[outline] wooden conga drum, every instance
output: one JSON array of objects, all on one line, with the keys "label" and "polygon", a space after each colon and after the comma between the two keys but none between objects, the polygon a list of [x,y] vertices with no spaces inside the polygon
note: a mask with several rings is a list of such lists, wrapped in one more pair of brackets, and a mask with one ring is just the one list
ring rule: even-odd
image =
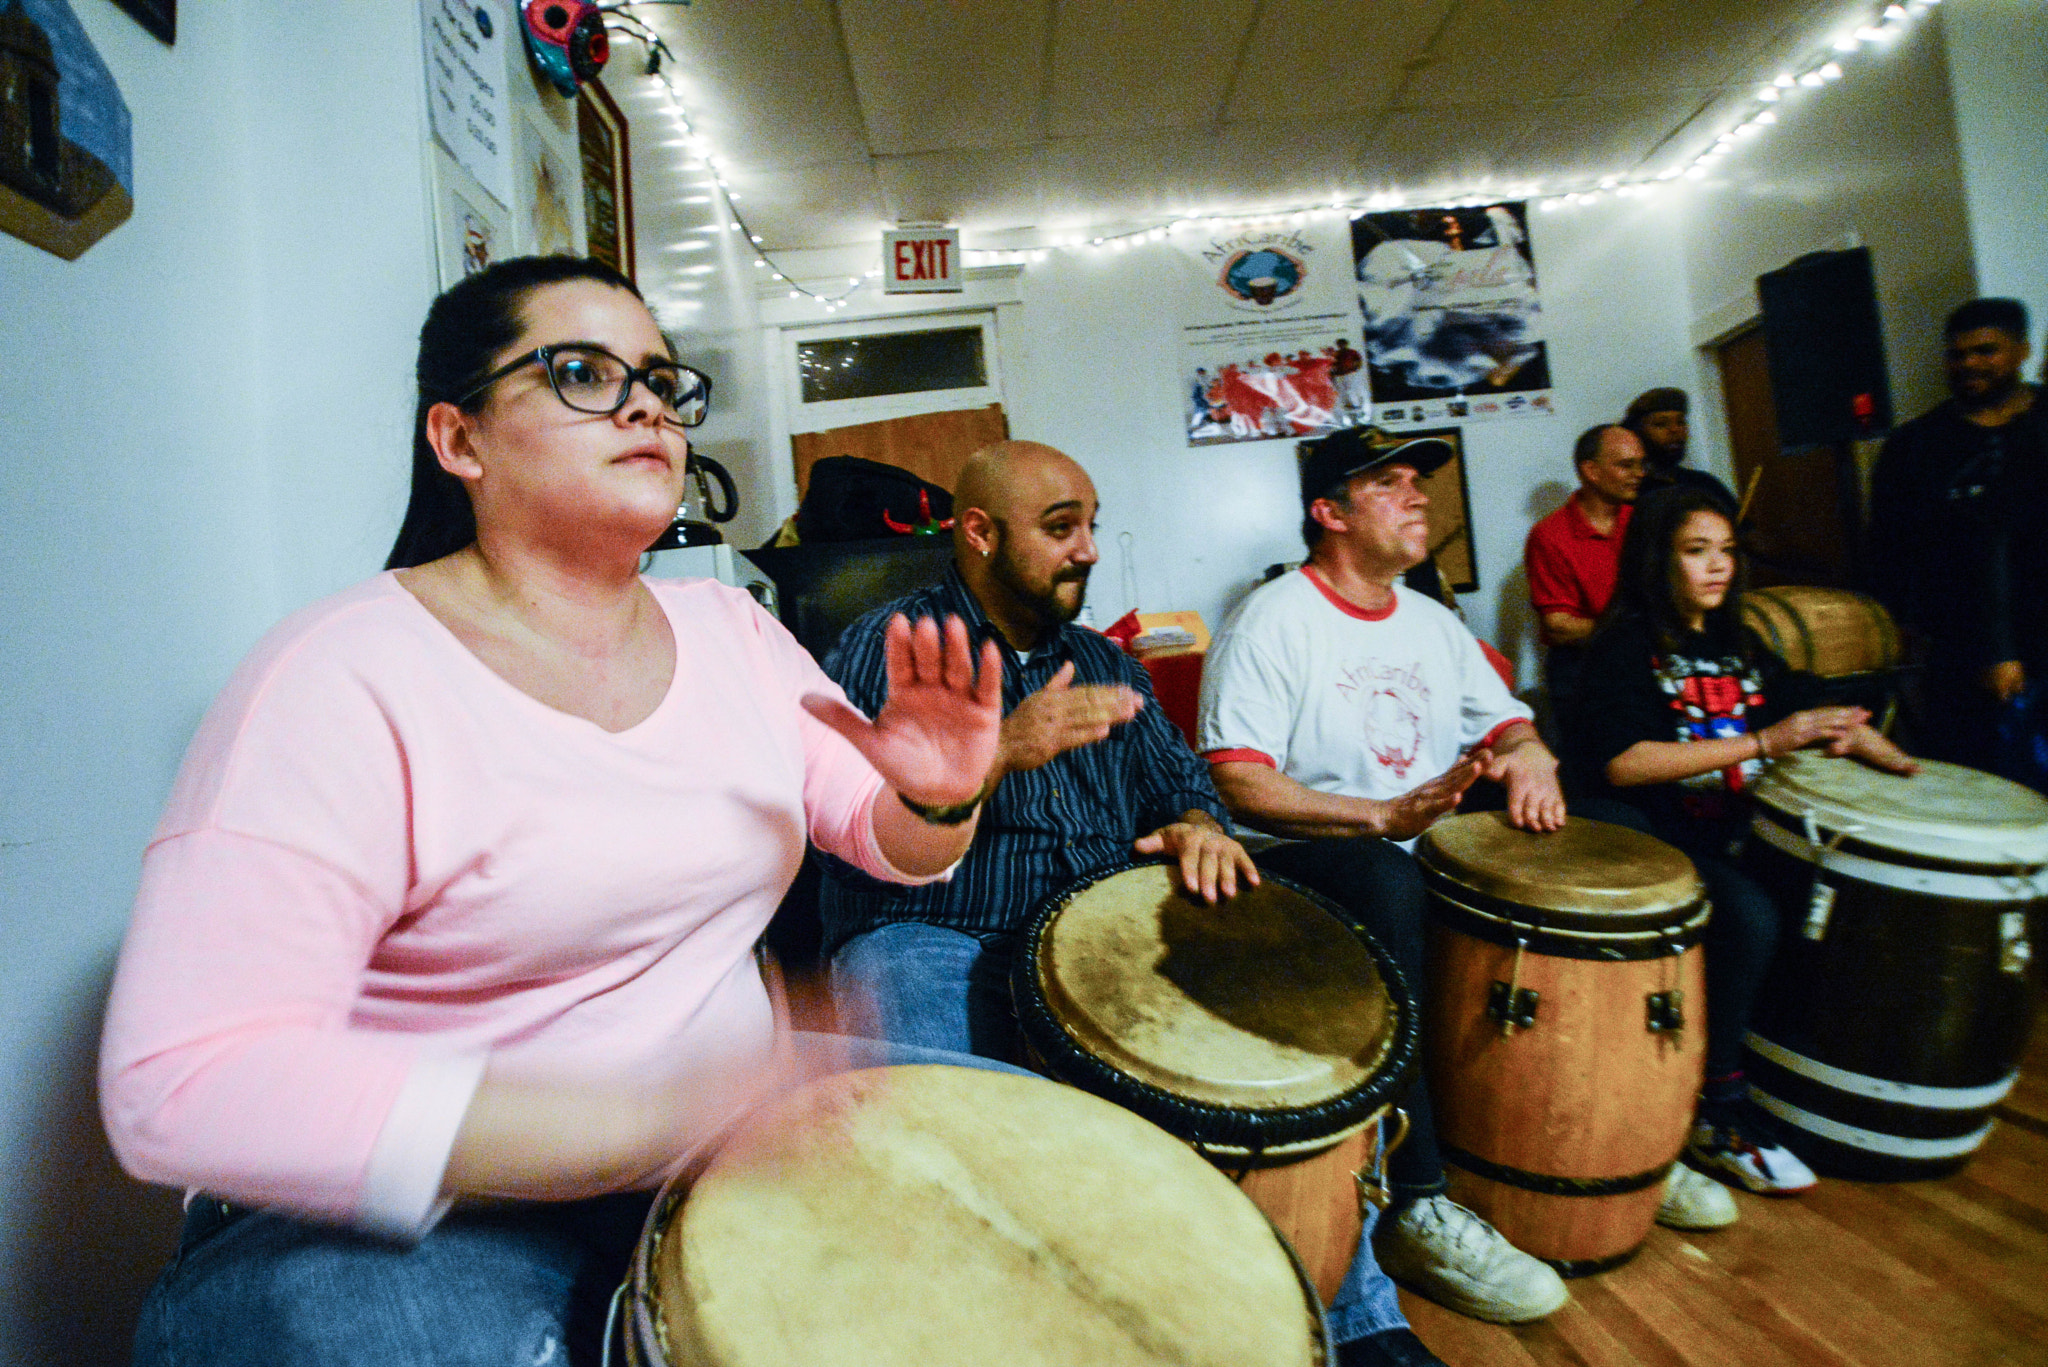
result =
[{"label": "wooden conga drum", "polygon": [[1898,666],[1902,655],[1899,633],[1887,610],[1875,600],[1853,591],[1815,586],[1782,586],[1749,591],[1741,597],[1740,622],[1793,668],[1831,679],[1886,671]]},{"label": "wooden conga drum", "polygon": [[2040,968],[2032,963],[2048,889],[2048,800],[2025,787],[1965,767],[1929,761],[1911,778],[1883,773],[1849,759],[1801,751],[1774,763],[1760,783],[1743,867],[1769,890],[1781,911],[1784,937],[1754,1014],[1745,1068],[1755,1100],[1783,1123],[1787,1145],[1819,1171],[1880,1180],[1938,1176],[1961,1168],[1991,1130],[1993,1108],[2014,1085],[2035,1009]]},{"label": "wooden conga drum", "polygon": [[1288,1238],[1324,1299],[1333,1297],[1359,1245],[1365,1187],[1380,1180],[1379,1117],[1411,1077],[1417,1025],[1409,991],[1387,954],[1316,894],[1272,875],[1214,907],[1183,895],[1166,865],[1150,864],[1109,871],[1051,897],[1035,915],[1013,973],[1019,1023],[1036,1062],[1049,1074],[1124,1106],[1187,1142],[1235,1178]]},{"label": "wooden conga drum", "polygon": [[1455,1199],[1484,1215],[1512,1243],[1572,1277],[1596,1273],[1628,1260],[1648,1236],[1669,1170],[1687,1137],[1704,1069],[1704,967],[1699,941],[1708,916],[1702,885],[1688,858],[1666,843],[1622,827],[1575,817],[1552,835],[1518,831],[1498,812],[1440,819],[1419,841],[1416,852],[1430,893],[1430,966],[1423,1035],[1436,1121]]},{"label": "wooden conga drum", "polygon": [[966,1068],[924,1066],[847,1072],[809,1084],[755,1113],[696,1180],[671,1182],[651,1211],[627,1286],[627,1359],[641,1367],[1149,1367],[1168,1362],[1213,1367],[1317,1367],[1332,1360],[1317,1299],[1283,1242],[1253,1203],[1183,1144],[1127,1111],[1049,1080]]}]

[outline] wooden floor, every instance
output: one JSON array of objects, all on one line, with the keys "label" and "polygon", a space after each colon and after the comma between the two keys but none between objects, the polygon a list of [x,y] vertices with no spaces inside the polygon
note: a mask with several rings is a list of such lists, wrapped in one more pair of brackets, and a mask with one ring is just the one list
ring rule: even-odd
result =
[{"label": "wooden floor", "polygon": [[1874,1184],[1829,1180],[1799,1198],[1773,1200],[1738,1194],[1742,1219],[1726,1231],[1686,1235],[1658,1227],[1634,1261],[1608,1274],[1571,1282],[1573,1301],[1540,1324],[1507,1328],[1465,1319],[1404,1292],[1401,1299],[1418,1335],[1452,1367],[1909,1367],[2048,1364],[2048,1021],[2035,1034],[2019,1085],[1999,1109],[1999,1123],[1970,1166],[1956,1176],[1924,1183]]}]

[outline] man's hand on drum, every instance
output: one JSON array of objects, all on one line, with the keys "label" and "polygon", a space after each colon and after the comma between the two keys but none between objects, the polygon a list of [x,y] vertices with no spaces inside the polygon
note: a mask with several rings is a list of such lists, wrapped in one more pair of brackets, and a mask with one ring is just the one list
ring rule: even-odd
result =
[{"label": "man's hand on drum", "polygon": [[1558,760],[1527,723],[1519,723],[1503,732],[1482,763],[1482,775],[1505,786],[1508,818],[1515,827],[1532,832],[1552,832],[1562,828],[1566,819],[1566,804],[1558,779]]},{"label": "man's hand on drum", "polygon": [[1163,855],[1177,861],[1181,885],[1190,896],[1198,896],[1207,903],[1236,896],[1241,881],[1246,886],[1258,886],[1260,876],[1248,852],[1206,812],[1192,808],[1178,821],[1137,839],[1132,848],[1140,855]]},{"label": "man's hand on drum", "polygon": [[996,752],[1000,725],[1001,658],[993,638],[983,646],[978,664],[963,621],[948,617],[943,629],[930,617],[911,625],[900,612],[889,621],[884,640],[888,685],[886,701],[872,723],[845,703],[816,694],[802,699],[807,710],[844,736],[900,794],[926,806],[943,807],[967,802],[981,791]]},{"label": "man's hand on drum", "polygon": [[1468,789],[1482,774],[1491,757],[1490,751],[1480,750],[1469,754],[1443,774],[1398,797],[1381,802],[1377,828],[1371,833],[1393,841],[1401,841],[1417,837],[1440,817],[1455,809]]},{"label": "man's hand on drum", "polygon": [[1113,726],[1130,721],[1144,705],[1143,694],[1125,685],[1071,685],[1076,666],[1069,661],[1041,689],[1024,699],[1002,723],[994,779],[1007,773],[1035,770],[1066,752],[1106,738]]}]

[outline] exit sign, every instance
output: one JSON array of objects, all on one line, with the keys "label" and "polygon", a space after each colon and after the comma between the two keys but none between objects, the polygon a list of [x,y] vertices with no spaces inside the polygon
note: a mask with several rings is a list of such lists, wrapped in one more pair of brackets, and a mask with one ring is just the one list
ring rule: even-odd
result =
[{"label": "exit sign", "polygon": [[883,267],[884,293],[959,292],[963,289],[958,230],[946,228],[887,230],[883,237]]}]

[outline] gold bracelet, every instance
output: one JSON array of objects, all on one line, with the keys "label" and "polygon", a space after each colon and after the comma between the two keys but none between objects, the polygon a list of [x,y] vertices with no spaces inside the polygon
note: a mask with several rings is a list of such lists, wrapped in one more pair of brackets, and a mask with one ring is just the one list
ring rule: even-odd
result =
[{"label": "gold bracelet", "polygon": [[1769,756],[1763,738],[1763,732],[1759,731],[1753,734],[1757,749],[1756,759],[1760,762],[1768,762]]}]

